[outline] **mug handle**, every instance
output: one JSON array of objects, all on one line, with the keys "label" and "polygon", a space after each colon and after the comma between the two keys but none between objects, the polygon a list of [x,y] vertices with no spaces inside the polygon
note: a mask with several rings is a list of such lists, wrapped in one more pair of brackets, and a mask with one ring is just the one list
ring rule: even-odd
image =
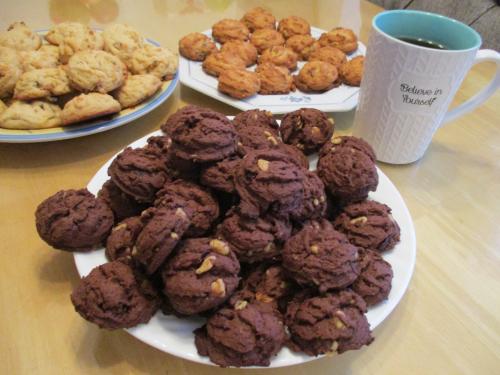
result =
[{"label": "mug handle", "polygon": [[492,81],[487,86],[474,96],[455,108],[446,113],[442,123],[443,125],[458,118],[462,115],[471,111],[488,99],[500,86],[500,53],[493,50],[486,49],[477,51],[473,64],[474,65],[481,62],[488,61],[496,62],[497,67],[495,75]]}]

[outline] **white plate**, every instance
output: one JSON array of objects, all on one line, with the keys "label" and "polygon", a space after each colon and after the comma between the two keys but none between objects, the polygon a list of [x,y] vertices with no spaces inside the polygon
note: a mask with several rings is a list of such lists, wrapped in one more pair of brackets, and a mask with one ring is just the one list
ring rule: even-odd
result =
[{"label": "white plate", "polygon": [[[392,208],[392,215],[399,224],[401,229],[401,241],[394,249],[383,254],[384,259],[392,265],[394,274],[391,292],[387,300],[374,307],[370,308],[367,315],[371,328],[375,329],[392,311],[403,297],[413,273],[416,255],[416,243],[414,227],[411,217],[403,199],[394,185],[382,171],[378,168],[379,184],[376,192],[370,194],[370,198],[386,204]],[[203,324],[204,318],[179,319],[174,316],[165,316],[159,311],[149,322],[127,330],[132,335],[138,339],[160,350],[178,357],[203,364],[214,365],[207,357],[202,357],[198,355],[194,342],[193,330]],[[95,267],[107,262],[103,248],[89,253],[74,253],[74,260],[80,276],[85,276]],[[271,360],[271,368],[288,366],[307,362],[318,358],[292,352],[284,347],[279,354]],[[114,157],[105,163],[91,180],[87,187],[90,192],[97,194],[104,182],[108,179],[107,170]],[[147,138],[153,135],[162,135],[161,131],[156,131],[134,142],[130,146],[135,148],[145,146]],[[316,156],[311,161],[312,170],[316,168]]]},{"label": "white plate", "polygon": [[[161,89],[152,97],[140,104],[131,108],[124,109],[115,115],[79,123],[78,124],[46,129],[32,130],[16,130],[0,128],[0,143],[32,143],[54,141],[76,138],[109,130],[124,125],[141,117],[150,112],[164,102],[174,92],[179,80],[179,75],[177,72],[173,79],[162,83]],[[149,39],[145,39],[146,43],[156,46],[160,46],[159,43]],[[48,30],[41,30],[36,32],[41,35],[45,35]]]},{"label": "white plate", "polygon": [[[235,99],[220,92],[217,90],[218,81],[216,78],[205,73],[202,68],[202,62],[192,61],[180,56],[179,65],[179,70],[181,83],[193,89],[232,106],[242,110],[260,109],[269,111],[274,114],[280,114],[287,113],[302,108],[316,108],[326,112],[339,112],[348,111],[356,107],[358,100],[359,87],[348,86],[343,84],[324,93],[304,93],[298,90],[289,94],[273,95],[255,95],[249,98],[242,100]],[[365,54],[367,48],[360,42],[358,42],[358,48],[355,52],[348,56],[348,59]],[[325,31],[317,28],[311,27],[311,33],[313,37],[318,38]],[[305,63],[302,60],[298,65],[298,70],[293,74],[296,74]],[[204,32],[204,34],[211,37],[211,29]],[[253,70],[255,66],[249,69]]]}]

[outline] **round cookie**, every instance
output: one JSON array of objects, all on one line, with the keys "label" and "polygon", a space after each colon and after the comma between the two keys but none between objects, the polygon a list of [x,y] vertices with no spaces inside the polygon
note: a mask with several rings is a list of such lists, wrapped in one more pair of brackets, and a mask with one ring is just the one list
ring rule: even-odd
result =
[{"label": "round cookie", "polygon": [[111,96],[107,94],[96,93],[92,92],[87,94],[81,94],[68,101],[64,106],[61,115],[62,124],[67,125],[95,118],[116,113],[120,111],[121,109],[120,103]]},{"label": "round cookie", "polygon": [[278,148],[282,143],[278,136],[271,131],[263,127],[253,126],[248,126],[239,128],[238,133],[239,137],[238,148],[238,154],[242,157],[252,150],[261,150]]},{"label": "round cookie", "polygon": [[283,46],[274,46],[267,49],[260,55],[259,60],[259,64],[270,63],[279,66],[283,66],[292,71],[297,69],[297,65],[298,57],[296,53],[291,49],[287,47]]},{"label": "round cookie", "polygon": [[335,47],[348,54],[353,52],[358,48],[357,38],[356,34],[350,29],[339,27],[337,27],[328,32],[321,35],[319,39],[319,42],[322,47],[329,46]]},{"label": "round cookie", "polygon": [[186,239],[177,250],[176,254],[169,260],[162,271],[163,291],[173,308],[179,313],[185,315],[192,315],[216,308],[223,303],[231,296],[238,286],[240,265],[236,257],[225,242],[217,239],[208,238]]},{"label": "round cookie", "polygon": [[279,316],[265,304],[255,303],[249,304],[244,301],[233,308],[222,308],[209,318],[205,326],[195,330],[195,344],[200,355],[209,356],[211,361],[223,367],[232,366],[236,367],[249,366],[269,366],[271,358],[279,352],[286,340],[285,328]]},{"label": "round cookie", "polygon": [[285,216],[298,209],[303,192],[303,184],[305,176],[303,169],[297,165],[293,159],[284,153],[276,150],[254,150],[246,154],[235,174],[235,187],[241,199],[239,208],[244,216],[255,218],[268,211],[273,212],[278,215]]},{"label": "round cookie", "polygon": [[214,42],[207,36],[201,33],[197,32],[192,33],[188,34],[179,40],[179,51],[182,56],[188,59],[196,61],[204,61],[206,57],[212,53],[217,51],[217,48]]},{"label": "round cookie", "polygon": [[66,64],[73,55],[79,51],[92,50],[102,50],[104,43],[101,33],[96,32],[86,25],[75,22],[63,22],[51,28],[45,37],[50,43],[58,46],[59,50],[59,58],[62,63]]},{"label": "round cookie", "polygon": [[179,179],[173,182],[168,183],[158,192],[155,202],[155,207],[167,207],[171,209],[182,208],[188,216],[191,222],[190,226],[186,233],[187,237],[198,237],[206,233],[211,227],[213,223],[219,216],[219,207],[216,200],[209,191],[194,183]]},{"label": "round cookie", "polygon": [[165,134],[170,134],[172,130],[175,126],[184,126],[192,117],[194,120],[198,116],[204,116],[206,113],[211,114],[218,113],[210,109],[194,105],[186,105],[178,110],[174,113],[168,117],[164,124],[161,125],[161,129]]},{"label": "round cookie", "polygon": [[280,128],[280,133],[284,142],[295,146],[301,150],[306,154],[310,154],[318,151],[332,136],[334,129],[333,120],[331,123],[325,113],[319,110],[312,108],[303,108],[289,113],[283,117]]},{"label": "round cookie", "polygon": [[392,249],[400,240],[400,229],[398,225],[391,215],[391,210],[387,205],[371,200],[367,200],[362,202],[352,204],[345,206],[340,214],[334,222],[335,228],[345,234],[351,243],[359,247],[375,250],[381,252]]},{"label": "round cookie", "polygon": [[102,36],[104,44],[104,50],[116,56],[125,63],[130,59],[133,52],[143,47],[145,42],[139,32],[130,26],[125,24],[116,23],[106,27],[102,33]]},{"label": "round cookie", "polygon": [[115,226],[108,237],[106,243],[105,255],[110,262],[122,258],[131,258],[133,249],[137,238],[144,226],[144,224],[140,216],[133,216],[135,217],[130,217],[122,221]]},{"label": "round cookie", "polygon": [[99,191],[96,197],[103,199],[108,205],[114,213],[115,222],[119,222],[126,218],[140,214],[146,207],[145,205],[138,202],[131,196],[122,191],[111,179],[107,180]]},{"label": "round cookie", "polygon": [[163,80],[171,80],[176,75],[178,64],[178,57],[169,50],[165,48],[149,45],[144,45],[144,47],[135,50],[132,54],[130,59],[127,64],[130,70],[134,74],[151,74]]},{"label": "round cookie", "polygon": [[142,265],[149,276],[155,273],[165,261],[189,228],[190,224],[190,219],[186,213],[182,208],[160,207],[152,207],[141,213],[141,219],[143,223],[143,228],[137,236],[132,252],[132,257]]},{"label": "round cookie", "polygon": [[258,29],[251,35],[250,40],[252,44],[256,47],[259,53],[265,52],[265,50],[274,46],[280,46],[284,45],[285,41],[283,35],[279,32],[273,29]]},{"label": "round cookie", "polygon": [[237,130],[243,127],[250,126],[264,127],[277,135],[277,130],[279,129],[279,125],[273,117],[272,113],[267,111],[256,109],[241,112],[236,115],[232,121]]},{"label": "round cookie", "polygon": [[307,171],[309,168],[309,161],[306,155],[300,150],[297,147],[283,143],[280,143],[279,146],[280,151],[286,154],[293,159],[296,164],[306,169]]},{"label": "round cookie", "polygon": [[306,298],[297,298],[289,303],[285,317],[285,322],[290,332],[290,348],[295,351],[300,351],[312,356],[331,353],[342,353],[348,350],[358,349],[364,345],[368,345],[373,341],[369,324],[365,315],[366,305],[360,296],[350,290],[344,290],[334,294],[330,293],[325,295]]},{"label": "round cookie", "polygon": [[318,175],[324,183],[326,188],[337,201],[340,205],[344,205],[365,199],[370,191],[375,191],[378,184],[378,175],[376,167],[374,163],[366,153],[353,148],[341,147],[332,152],[330,152],[320,157],[318,161],[317,170]]},{"label": "round cookie", "polygon": [[200,177],[200,182],[204,185],[217,190],[231,194],[235,193],[234,178],[234,172],[238,167],[241,160],[239,156],[234,155],[217,162],[213,165],[209,166],[202,170]]},{"label": "round cookie", "polygon": [[260,81],[257,74],[254,72],[237,69],[230,69],[220,73],[218,83],[218,90],[234,98],[243,99],[253,96],[260,90]]},{"label": "round cookie", "polygon": [[5,47],[0,47],[0,98],[9,97],[13,92],[17,81],[22,74],[21,61],[18,53],[13,49]]},{"label": "round cookie", "polygon": [[14,92],[14,98],[20,100],[30,100],[43,98],[51,96],[56,96],[68,94],[72,91],[68,77],[64,69],[60,68],[47,68],[41,69],[31,70],[22,74],[17,81]]},{"label": "round cookie", "polygon": [[131,147],[127,147],[119,154],[115,158],[108,169],[108,174],[121,191],[131,196],[137,201],[143,203],[150,203],[154,201],[157,191],[164,186],[166,182],[171,181],[167,173],[164,163],[158,153],[151,149],[141,148],[132,149]]},{"label": "round cookie", "polygon": [[81,92],[97,92],[105,94],[123,85],[125,79],[127,74],[126,69],[124,65],[119,58],[105,51],[88,50],[75,53],[69,60],[67,72],[72,85]]},{"label": "round cookie", "polygon": [[329,63],[339,69],[341,65],[348,61],[344,52],[337,48],[329,46],[325,46],[327,47],[322,47],[312,52],[309,56],[308,61],[323,61]]},{"label": "round cookie", "polygon": [[334,87],[338,86],[340,83],[338,79],[338,72],[336,67],[328,63],[321,61],[313,61],[305,64],[300,71],[298,75],[294,76],[294,81],[297,88],[304,92],[322,92],[327,91]]},{"label": "round cookie", "polygon": [[245,69],[245,61],[242,60],[240,56],[233,53],[220,51],[222,52],[215,52],[211,54],[203,61],[202,68],[204,72],[210,75],[217,77],[223,72],[232,69]]},{"label": "round cookie", "polygon": [[243,16],[241,20],[248,28],[252,33],[259,29],[275,29],[276,25],[276,20],[272,13],[265,9],[261,7],[255,7],[246,12]]},{"label": "round cookie", "polygon": [[391,265],[382,258],[377,252],[370,250],[360,250],[361,274],[351,287],[354,291],[362,297],[368,306],[373,306],[387,299],[391,289],[392,284],[393,273]]},{"label": "round cookie", "polygon": [[61,190],[39,204],[35,214],[37,232],[45,242],[57,249],[69,251],[88,251],[99,247],[106,239],[114,223],[113,213],[109,207],[102,199],[96,198],[87,189],[71,190]]},{"label": "round cookie", "polygon": [[340,66],[339,71],[340,77],[343,83],[352,86],[360,86],[363,73],[364,60],[364,56],[358,56],[344,63]]},{"label": "round cookie", "polygon": [[87,276],[83,278],[71,294],[71,300],[77,312],[85,319],[101,328],[110,329],[130,328],[142,323],[147,323],[159,308],[159,297],[148,280],[129,265],[120,261],[113,261],[94,268]]},{"label": "round cookie", "polygon": [[327,203],[326,195],[324,185],[315,172],[307,171],[305,180],[304,181],[304,192],[301,201],[301,206],[299,210],[291,215],[291,218],[296,222],[301,223],[313,219],[320,219],[326,215]]},{"label": "round cookie", "polygon": [[301,60],[307,60],[309,56],[309,52],[316,40],[310,35],[297,34],[292,36],[285,41],[285,46],[291,49],[298,55]]},{"label": "round cookie", "polygon": [[279,66],[269,63],[265,63],[257,66],[255,72],[256,72],[261,83],[259,94],[264,95],[283,94],[287,94],[291,91],[295,91],[294,81],[288,69],[289,68]]},{"label": "round cookie", "polygon": [[245,63],[246,67],[253,65],[257,62],[257,50],[254,45],[249,42],[238,40],[230,40],[222,45],[221,52],[225,52],[239,56]]},{"label": "round cookie", "polygon": [[162,84],[161,80],[157,77],[151,74],[141,74],[137,75],[129,75],[122,86],[114,93],[115,96],[122,108],[129,108],[141,103],[155,94],[160,88]]},{"label": "round cookie", "polygon": [[20,51],[24,51],[37,50],[40,48],[42,41],[40,36],[27,27],[25,23],[21,21],[22,22],[15,22],[10,25],[6,31],[0,33],[0,46],[11,48]]},{"label": "round cookie", "polygon": [[376,156],[374,151],[372,147],[365,141],[363,139],[352,136],[333,136],[330,141],[325,143],[325,144],[321,149],[319,153],[319,157],[320,157],[330,152],[334,152],[340,148],[352,148],[356,150],[360,151],[364,153],[374,162],[376,161]]},{"label": "round cookie", "polygon": [[230,19],[223,19],[215,23],[212,27],[212,37],[218,42],[222,44],[230,40],[240,40],[244,41],[248,40],[249,30],[244,23],[238,20]]},{"label": "round cookie", "polygon": [[19,54],[21,57],[21,62],[23,71],[26,72],[37,69],[56,68],[59,64],[59,51],[58,47],[51,45],[42,45],[39,50],[31,51],[20,51]]},{"label": "round cookie", "polygon": [[291,237],[285,244],[282,252],[283,266],[294,280],[302,286],[316,286],[321,293],[334,289],[344,288],[352,284],[359,277],[360,269],[359,257],[357,247],[349,243],[347,237],[334,229],[331,223],[326,220],[314,221],[306,223],[301,230]]},{"label": "round cookie", "polygon": [[295,35],[310,35],[311,31],[309,23],[304,19],[300,17],[296,16],[290,16],[280,20],[278,27],[278,31],[287,39]]},{"label": "round cookie", "polygon": [[28,130],[33,129],[43,129],[61,126],[61,109],[55,104],[39,100],[35,100],[30,102],[16,101],[12,102],[8,108],[0,114],[0,127],[8,129],[24,129]]},{"label": "round cookie", "polygon": [[291,236],[292,226],[288,220],[278,218],[272,215],[263,215],[255,219],[248,218],[240,214],[237,210],[232,210],[227,216],[217,229],[217,235],[227,241],[241,263],[255,263],[276,258],[280,255],[282,245]]}]

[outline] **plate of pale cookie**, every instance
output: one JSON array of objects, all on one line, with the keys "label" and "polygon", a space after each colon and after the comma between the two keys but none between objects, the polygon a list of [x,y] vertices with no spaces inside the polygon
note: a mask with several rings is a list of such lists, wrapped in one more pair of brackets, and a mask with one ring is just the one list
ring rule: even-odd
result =
[{"label": "plate of pale cookie", "polygon": [[124,24],[113,24],[102,30],[95,30],[86,25],[75,22],[63,22],[45,30],[33,31],[23,22],[13,22],[6,31],[0,32],[0,142],[15,143],[43,142],[75,138],[105,131],[128,123],[148,113],[166,100],[173,92],[178,82],[178,56],[152,40],[144,38],[136,29]]},{"label": "plate of pale cookie", "polygon": [[310,26],[307,20],[296,16],[289,16],[278,21],[268,10],[258,7],[247,11],[240,20],[232,19],[224,19],[215,23],[209,31],[189,33],[179,40],[180,57],[179,68],[180,79],[183,84],[214,98],[242,110],[263,109],[275,114],[282,114],[301,108],[315,108],[329,112],[350,111],[357,106],[359,89],[363,71],[365,48],[351,29],[339,27],[326,31]]}]

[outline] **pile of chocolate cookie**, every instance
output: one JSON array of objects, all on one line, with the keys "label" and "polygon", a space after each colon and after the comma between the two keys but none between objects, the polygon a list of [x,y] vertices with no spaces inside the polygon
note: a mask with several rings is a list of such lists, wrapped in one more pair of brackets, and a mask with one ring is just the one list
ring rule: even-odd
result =
[{"label": "pile of chocolate cookie", "polygon": [[[364,57],[359,56],[350,59],[346,58],[358,49],[358,40],[356,34],[350,29],[338,27],[324,33],[316,40],[311,34],[311,27],[307,20],[297,16],[291,16],[281,19],[278,24],[273,14],[264,8],[256,7],[246,12],[240,20],[232,19],[222,19],[212,26],[212,38],[199,32],[190,33],[179,40],[179,53],[188,60],[201,61],[204,72],[218,78],[218,90],[230,96],[239,99],[247,98],[258,93],[262,95],[286,94],[297,89],[304,92],[324,92],[340,85],[360,86],[363,71]],[[290,73],[297,70],[299,61],[306,61],[296,76]],[[256,69],[251,68],[258,63]]]},{"label": "pile of chocolate cookie", "polygon": [[[200,315],[207,318],[206,324],[193,332],[198,353],[221,366],[267,366],[283,346],[314,356],[356,349],[373,341],[366,316],[367,308],[386,299],[391,289],[392,268],[380,255],[399,242],[400,232],[388,206],[366,198],[377,188],[378,178],[373,150],[366,142],[352,136],[333,136],[334,124],[323,112],[315,109],[301,109],[284,115],[280,126],[270,113],[258,110],[242,112],[232,120],[213,110],[190,105],[171,115],[162,127],[164,135],[150,137],[143,148],[125,148],[112,162],[108,170],[109,178],[96,197],[85,189],[60,191],[40,204],[36,212],[36,226],[41,238],[57,249],[72,251],[93,251],[105,245],[109,262],[93,269],[72,292],[71,300],[82,317],[106,329],[128,328],[148,321],[158,310],[181,317]],[[310,171],[307,156],[316,152],[320,154],[317,171]]]}]

